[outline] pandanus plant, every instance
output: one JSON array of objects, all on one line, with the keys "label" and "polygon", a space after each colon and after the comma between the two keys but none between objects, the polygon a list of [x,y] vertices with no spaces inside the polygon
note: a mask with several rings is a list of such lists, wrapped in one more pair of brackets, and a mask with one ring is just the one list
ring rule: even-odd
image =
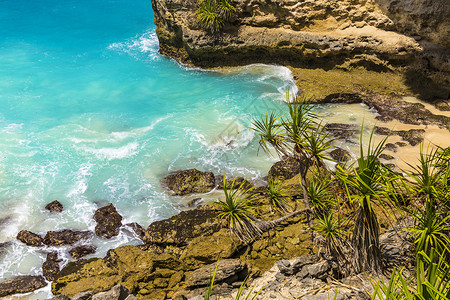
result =
[{"label": "pandanus plant", "polygon": [[384,200],[389,199],[390,189],[389,191],[391,176],[386,167],[378,161],[378,159],[384,148],[387,137],[380,142],[376,146],[372,145],[373,131],[370,136],[367,154],[364,153],[364,149],[362,143],[363,130],[361,130],[360,151],[360,157],[358,158],[356,167],[351,171],[345,170],[340,166],[338,166],[337,176],[345,186],[347,195],[351,202],[357,203],[358,207],[351,242],[355,253],[353,261],[353,267],[356,272],[360,272],[366,270],[378,272],[382,269],[382,259],[379,240],[380,230],[378,220],[373,208],[373,205],[377,204],[384,207],[385,203]]},{"label": "pandanus plant", "polygon": [[[331,140],[324,129],[325,127],[317,122],[317,115],[312,111],[311,98],[305,93],[291,101],[289,95],[286,95],[289,112],[287,117],[279,116],[273,113],[266,114],[265,118],[253,121],[251,128],[258,134],[260,139],[259,143],[261,148],[270,154],[270,145],[280,158],[287,157],[293,158],[299,161],[302,188],[305,207],[309,210],[311,209],[307,189],[307,185],[306,176],[311,167],[319,167],[323,166],[323,161],[328,158],[326,150],[331,147]],[[309,225],[312,227],[312,222],[309,215],[307,215]]]}]

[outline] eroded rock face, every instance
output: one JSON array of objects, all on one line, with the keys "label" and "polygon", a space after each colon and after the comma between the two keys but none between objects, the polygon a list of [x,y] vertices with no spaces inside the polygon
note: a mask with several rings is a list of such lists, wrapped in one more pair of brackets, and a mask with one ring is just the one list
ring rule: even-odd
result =
[{"label": "eroded rock face", "polygon": [[271,178],[277,178],[283,180],[287,180],[292,178],[296,175],[300,173],[300,162],[297,160],[293,158],[288,158],[283,160],[282,160],[273,164],[268,173],[268,177]]},{"label": "eroded rock face", "polygon": [[105,206],[98,209],[95,213],[93,218],[97,223],[95,230],[97,236],[105,238],[110,238],[119,234],[119,229],[122,225],[122,216],[118,213],[116,209],[111,203]]},{"label": "eroded rock face", "polygon": [[66,229],[61,231],[48,231],[43,240],[44,245],[52,246],[71,245],[78,241],[82,240],[86,240],[92,237],[92,233],[89,231],[75,231]]},{"label": "eroded rock face", "polygon": [[92,254],[96,252],[96,247],[92,245],[81,245],[83,246],[78,246],[73,248],[68,251],[72,258],[77,259],[78,259],[87,255]]},{"label": "eroded rock face", "polygon": [[58,213],[63,211],[63,205],[58,201],[56,200],[50,203],[45,206],[45,209],[51,212]]},{"label": "eroded rock face", "polygon": [[35,246],[35,247],[43,245],[44,239],[37,234],[34,233],[26,230],[23,230],[19,232],[17,236],[17,239],[22,242],[29,246]]},{"label": "eroded rock face", "polygon": [[207,236],[217,231],[221,228],[221,224],[217,222],[217,213],[213,208],[206,206],[191,210],[184,211],[168,219],[155,222],[148,227],[145,233],[144,243],[167,244],[175,244],[182,245],[199,236]]},{"label": "eroded rock face", "polygon": [[189,274],[188,279],[187,277],[188,286],[191,287],[205,286],[209,284],[211,279],[211,274],[213,274],[216,267],[217,269],[215,276],[215,282],[219,283],[229,278],[234,276],[238,276],[246,267],[244,263],[239,260],[233,259],[228,259],[226,260],[222,260],[217,263],[211,264],[198,269]]},{"label": "eroded rock face", "polygon": [[26,293],[34,291],[47,285],[46,281],[45,281],[44,277],[40,276],[18,276],[0,282],[0,297],[2,297],[14,294],[22,293]]},{"label": "eroded rock face", "polygon": [[58,254],[56,252],[52,252],[47,254],[47,256],[46,261],[43,263],[42,268],[44,277],[49,281],[53,281],[57,276],[60,270],[60,269],[59,265],[62,260],[58,258]]},{"label": "eroded rock face", "polygon": [[168,175],[162,180],[162,184],[170,190],[177,195],[184,195],[194,193],[205,193],[211,191],[215,185],[215,181],[214,176],[212,172],[203,172],[196,169],[191,169],[187,170],[184,170],[177,173]]}]

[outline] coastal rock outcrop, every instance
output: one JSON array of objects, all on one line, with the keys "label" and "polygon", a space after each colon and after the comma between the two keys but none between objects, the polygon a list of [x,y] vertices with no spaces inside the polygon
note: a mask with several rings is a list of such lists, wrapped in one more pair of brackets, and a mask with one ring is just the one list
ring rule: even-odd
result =
[{"label": "coastal rock outcrop", "polygon": [[450,7],[446,0],[439,0],[431,2],[427,0],[402,0],[398,1],[384,0],[367,1],[361,0],[354,1],[350,0],[337,1],[331,0],[305,1],[283,1],[241,0],[232,1],[236,9],[231,19],[224,27],[221,34],[211,34],[204,30],[198,22],[196,13],[198,1],[166,0],[151,0],[154,13],[161,53],[184,63],[202,67],[240,66],[252,63],[275,63],[298,68],[311,68],[351,70],[357,68],[384,72],[398,70],[404,73],[408,84],[427,87],[427,96],[447,99],[450,89],[450,52],[448,40]]},{"label": "coastal rock outcrop", "polygon": [[43,245],[44,239],[40,236],[37,234],[30,231],[24,230],[23,230],[19,232],[17,236],[17,239],[22,242],[29,246],[35,246],[35,247]]},{"label": "coastal rock outcrop", "polygon": [[54,213],[58,213],[63,211],[63,206],[58,200],[54,200],[53,202],[48,203],[45,207],[45,209],[49,211]]},{"label": "coastal rock outcrop", "polygon": [[119,229],[122,225],[122,217],[117,211],[113,204],[111,203],[107,205],[98,209],[95,213],[93,218],[97,223],[95,230],[97,236],[105,238],[110,238],[119,234]]},{"label": "coastal rock outcrop", "polygon": [[344,149],[340,148],[336,148],[330,152],[330,157],[336,161],[339,162],[347,162],[349,159],[350,161],[351,156],[350,152]]},{"label": "coastal rock outcrop", "polygon": [[75,243],[81,240],[86,240],[92,237],[92,233],[89,231],[77,231],[67,229],[59,231],[48,231],[43,240],[43,243],[48,246],[53,246],[70,245]]},{"label": "coastal rock outcrop", "polygon": [[58,258],[58,254],[56,252],[52,252],[47,254],[46,261],[43,263],[42,268],[44,277],[49,281],[53,281],[57,276],[60,271],[60,263],[62,260]]},{"label": "coastal rock outcrop", "polygon": [[[232,185],[236,188],[241,186],[241,184],[244,189],[249,189],[253,187],[253,184],[244,178],[242,177],[230,177],[232,178],[227,178],[226,184],[229,189]],[[223,175],[219,175],[215,177],[215,180],[217,185],[217,189],[222,189],[224,188],[223,179]]]},{"label": "coastal rock outcrop", "polygon": [[297,160],[293,158],[286,158],[273,164],[268,173],[269,178],[285,180],[293,178],[296,175],[300,173],[300,162]]},{"label": "coastal rock outcrop", "polygon": [[203,172],[196,169],[188,169],[190,170],[185,170],[166,176],[162,181],[162,185],[166,187],[170,190],[176,195],[184,195],[194,193],[205,193],[210,191],[214,188],[215,184],[215,180],[213,172]]},{"label": "coastal rock outcrop", "polygon": [[43,276],[30,276],[19,276],[8,279],[0,282],[0,297],[6,296],[19,293],[26,293],[34,291],[47,285],[47,284]]},{"label": "coastal rock outcrop", "polygon": [[92,254],[96,252],[96,247],[92,245],[83,245],[72,248],[68,251],[72,258],[77,259],[78,259],[87,255]]}]

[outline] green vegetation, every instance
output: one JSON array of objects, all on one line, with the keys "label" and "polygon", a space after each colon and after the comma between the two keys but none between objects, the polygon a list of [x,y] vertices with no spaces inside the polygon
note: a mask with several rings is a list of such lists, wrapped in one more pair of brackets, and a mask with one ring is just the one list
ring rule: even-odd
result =
[{"label": "green vegetation", "polygon": [[198,8],[196,12],[198,21],[201,26],[206,30],[212,33],[218,33],[223,27],[227,21],[229,21],[232,15],[235,10],[235,8],[230,0],[201,0],[198,4]]}]

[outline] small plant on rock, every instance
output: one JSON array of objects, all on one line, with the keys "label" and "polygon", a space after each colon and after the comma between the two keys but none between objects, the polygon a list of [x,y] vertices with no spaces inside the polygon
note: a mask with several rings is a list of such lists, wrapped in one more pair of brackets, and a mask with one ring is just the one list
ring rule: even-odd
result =
[{"label": "small plant on rock", "polygon": [[223,176],[223,187],[225,199],[217,202],[220,209],[219,217],[227,220],[230,231],[236,235],[242,242],[247,243],[261,236],[263,232],[260,227],[261,222],[253,215],[254,211],[254,206],[252,205],[253,195],[252,191],[253,187],[246,188],[246,182],[244,181],[236,188],[234,179],[230,186],[228,182],[227,176]]},{"label": "small plant on rock", "polygon": [[196,12],[198,21],[203,28],[208,31],[212,33],[218,33],[223,27],[227,21],[231,18],[232,14],[235,10],[235,8],[230,0],[201,0],[198,4],[198,9]]}]

